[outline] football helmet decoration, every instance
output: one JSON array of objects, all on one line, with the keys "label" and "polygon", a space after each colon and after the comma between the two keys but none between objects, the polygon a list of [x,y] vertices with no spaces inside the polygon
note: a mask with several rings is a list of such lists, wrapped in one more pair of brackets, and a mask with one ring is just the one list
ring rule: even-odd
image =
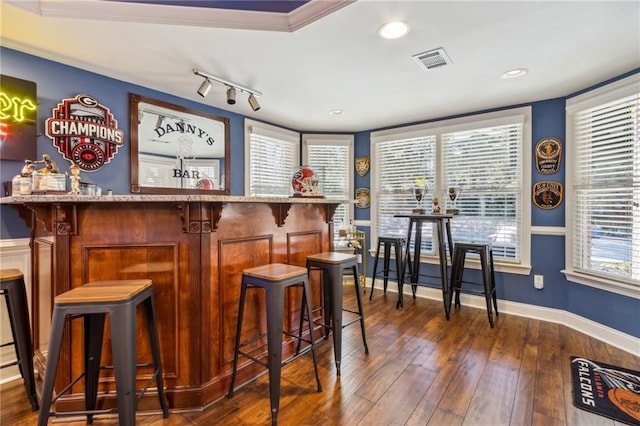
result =
[{"label": "football helmet decoration", "polygon": [[195,189],[208,190],[215,190],[216,188],[215,182],[211,179],[205,178],[198,180],[195,185]]},{"label": "football helmet decoration", "polygon": [[316,173],[310,167],[301,167],[292,175],[292,185],[295,195],[310,196],[321,195],[319,189],[319,179]]}]

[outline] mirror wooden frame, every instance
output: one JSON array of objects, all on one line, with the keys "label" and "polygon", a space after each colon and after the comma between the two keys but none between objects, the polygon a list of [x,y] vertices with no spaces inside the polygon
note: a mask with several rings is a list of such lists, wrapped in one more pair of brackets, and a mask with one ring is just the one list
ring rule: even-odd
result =
[{"label": "mirror wooden frame", "polygon": [[[130,132],[131,148],[130,155],[131,193],[184,194],[219,194],[228,195],[230,191],[230,120],[227,118],[131,93],[129,97],[130,103]],[[170,177],[164,176],[159,180],[179,179],[180,186],[165,186],[161,183],[155,185],[140,179],[147,170],[140,165],[141,158],[145,156],[176,160],[172,169],[168,163],[161,166],[166,171],[170,169]],[[203,157],[200,153],[209,151],[213,154],[214,150],[222,151],[222,156]],[[155,141],[158,151],[149,154],[146,147],[154,146],[150,143]],[[203,170],[214,171],[215,176],[210,177]],[[155,131],[155,139],[149,136],[149,131]],[[149,129],[149,120],[156,121]],[[178,154],[166,154],[171,149]],[[194,167],[192,163],[197,163],[199,167]]]}]

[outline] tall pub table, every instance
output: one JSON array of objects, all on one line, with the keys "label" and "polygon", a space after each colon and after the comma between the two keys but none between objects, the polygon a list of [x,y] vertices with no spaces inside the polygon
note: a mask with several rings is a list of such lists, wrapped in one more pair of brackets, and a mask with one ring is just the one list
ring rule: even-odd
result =
[{"label": "tall pub table", "polygon": [[[420,276],[427,276],[420,273],[420,257],[422,238],[422,228],[424,223],[435,223],[437,232],[437,246],[440,264],[440,277],[446,318],[449,320],[450,316],[450,311],[447,302],[448,292],[453,289],[450,289],[447,269],[447,243],[449,250],[449,255],[453,259],[453,242],[451,234],[450,220],[454,214],[425,214],[414,213],[410,214],[403,214],[393,215],[397,218],[408,218],[409,222],[406,243],[402,265],[404,270],[399,281],[399,291],[397,304],[397,308],[403,307],[403,286],[407,271],[410,275],[410,283],[414,289],[414,297],[415,295],[415,286],[429,286],[425,283],[420,281]],[[411,259],[410,246],[413,237],[414,247],[413,259]]]}]

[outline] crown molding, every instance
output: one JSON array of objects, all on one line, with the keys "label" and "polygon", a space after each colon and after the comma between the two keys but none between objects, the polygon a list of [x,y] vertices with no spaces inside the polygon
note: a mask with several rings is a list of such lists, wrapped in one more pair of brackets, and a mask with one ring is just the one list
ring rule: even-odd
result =
[{"label": "crown molding", "polygon": [[357,0],[312,0],[289,13],[282,13],[194,7],[169,5],[146,4],[93,0],[6,0],[6,2],[41,16],[91,20],[98,20],[191,26],[288,32],[293,32],[355,2]]}]

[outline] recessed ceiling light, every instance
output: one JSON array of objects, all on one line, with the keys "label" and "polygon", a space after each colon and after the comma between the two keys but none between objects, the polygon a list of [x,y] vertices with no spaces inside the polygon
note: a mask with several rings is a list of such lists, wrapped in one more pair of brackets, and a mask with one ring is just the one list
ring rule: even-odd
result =
[{"label": "recessed ceiling light", "polygon": [[507,79],[519,77],[524,75],[527,74],[528,70],[523,68],[517,68],[519,69],[514,69],[503,73],[500,77],[502,79]]},{"label": "recessed ceiling light", "polygon": [[347,113],[343,110],[335,109],[330,111],[329,114],[332,115],[337,116],[344,115]]},{"label": "recessed ceiling light", "polygon": [[387,39],[396,39],[405,36],[409,31],[410,27],[408,23],[403,21],[392,21],[386,23],[379,28],[378,33],[380,37]]}]

